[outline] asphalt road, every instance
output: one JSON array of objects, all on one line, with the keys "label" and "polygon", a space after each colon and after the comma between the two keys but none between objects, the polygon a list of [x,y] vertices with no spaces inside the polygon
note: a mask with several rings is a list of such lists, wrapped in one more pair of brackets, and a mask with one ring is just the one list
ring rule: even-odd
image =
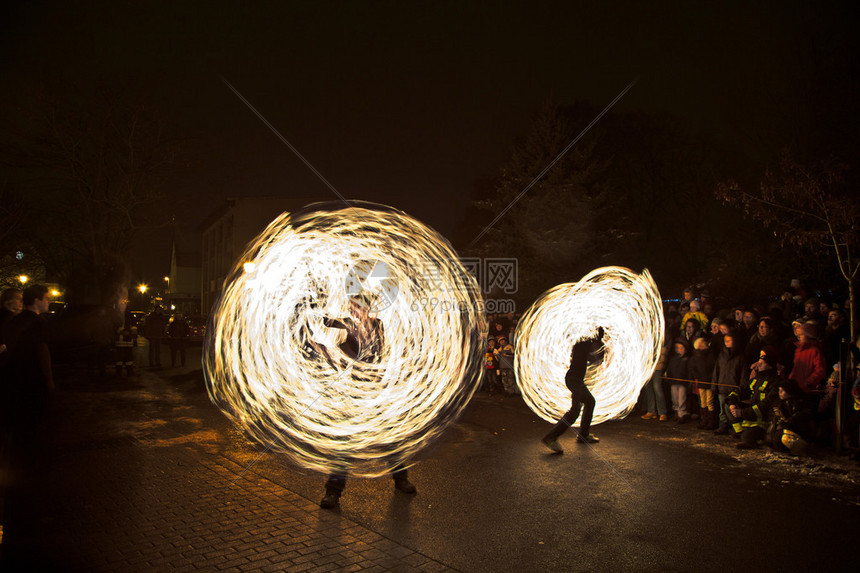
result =
[{"label": "asphalt road", "polygon": [[[571,431],[561,438],[565,454],[552,454],[538,440],[550,429],[518,397],[477,395],[461,420],[417,461],[410,476],[420,491],[415,497],[395,493],[388,478],[350,480],[337,512],[373,530],[461,571],[607,571],[632,570],[689,571],[774,570],[795,571],[810,568],[822,571],[854,570],[853,544],[860,517],[860,471],[857,465],[824,452],[808,459],[734,449],[735,440],[696,429],[693,425],[644,421],[635,416],[593,428],[602,441],[593,447],[576,442]],[[201,416],[201,432],[216,430],[220,451],[256,472],[312,501],[320,500],[325,476],[288,467],[276,454],[258,454],[207,401],[200,371],[166,378]]]},{"label": "asphalt road", "polygon": [[[561,438],[564,454],[552,454],[538,440],[551,426],[534,415],[518,397],[478,395],[441,441],[426,450],[409,473],[419,492],[413,497],[395,491],[388,478],[351,479],[335,513],[449,567],[464,572],[503,571],[826,571],[857,570],[853,547],[860,516],[860,469],[857,464],[824,452],[807,459],[735,449],[733,440],[685,425],[640,420],[637,415],[593,428],[602,441],[593,447],[576,442],[571,432]],[[246,441],[209,402],[199,367],[199,349],[190,353],[188,368],[156,370],[122,382],[71,387],[60,393],[66,404],[56,425],[65,429],[58,439],[76,442],[75,427],[87,427],[88,436],[129,436],[151,449],[163,446],[193,448],[205,456],[228,458],[243,468],[242,477],[260,476],[316,504],[321,499],[325,476],[288,466],[281,457]]]}]

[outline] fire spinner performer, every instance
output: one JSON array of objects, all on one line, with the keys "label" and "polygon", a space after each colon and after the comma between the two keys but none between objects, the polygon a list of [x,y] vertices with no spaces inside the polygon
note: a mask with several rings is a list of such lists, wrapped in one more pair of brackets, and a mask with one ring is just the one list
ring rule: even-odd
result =
[{"label": "fire spinner performer", "polygon": [[547,447],[558,453],[563,453],[563,449],[557,440],[568,428],[572,428],[578,417],[584,405],[582,420],[577,438],[579,442],[590,443],[597,443],[600,439],[590,433],[590,427],[595,406],[595,399],[585,384],[585,376],[589,364],[597,364],[602,360],[604,352],[603,340],[604,332],[603,327],[598,327],[597,332],[593,337],[577,341],[572,347],[570,366],[565,377],[565,383],[571,393],[572,400],[571,409],[558,421],[554,427],[542,440]]},{"label": "fire spinner performer", "polygon": [[487,331],[481,288],[444,237],[401,211],[384,205],[353,201],[312,205],[277,217],[247,248],[228,275],[207,326],[204,353],[204,372],[211,400],[248,437],[262,446],[257,460],[269,453],[284,455],[293,465],[329,475],[322,507],[336,506],[348,476],[369,478],[393,474],[397,491],[416,493],[406,473],[418,453],[435,440],[462,413],[478,386]]},{"label": "fire spinner performer", "polygon": [[642,387],[648,382],[660,357],[663,340],[663,318],[661,297],[647,269],[639,273],[623,267],[603,267],[592,271],[577,282],[560,284],[546,291],[523,314],[518,324],[515,363],[517,385],[526,404],[542,419],[556,425],[542,443],[557,453],[563,451],[557,440],[578,418],[584,405],[578,438],[582,442],[592,444],[598,441],[591,433],[591,426],[626,416],[635,406]]},{"label": "fire spinner performer", "polygon": [[[372,299],[367,294],[351,297],[349,304],[350,316],[343,319],[323,318],[323,324],[327,327],[346,330],[346,338],[339,346],[345,355],[357,362],[375,364],[379,362],[384,344],[384,329],[382,321],[372,314]],[[336,506],[345,487],[347,475],[340,471],[329,475],[325,485],[325,494],[320,503],[320,507],[328,509]],[[408,479],[408,470],[404,468],[392,469],[395,488],[407,494],[417,494],[417,489]]]}]

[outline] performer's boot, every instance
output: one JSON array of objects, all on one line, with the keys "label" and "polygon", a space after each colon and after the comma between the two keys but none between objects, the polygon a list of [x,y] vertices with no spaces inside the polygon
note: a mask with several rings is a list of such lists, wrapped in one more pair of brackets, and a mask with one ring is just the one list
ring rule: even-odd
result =
[{"label": "performer's boot", "polygon": [[413,494],[417,493],[417,488],[407,478],[403,477],[404,478],[394,478],[394,485],[395,489],[408,494]]},{"label": "performer's boot", "polygon": [[326,492],[320,503],[320,508],[330,509],[335,507],[338,503],[341,492],[336,490],[332,488],[326,488]]},{"label": "performer's boot", "polygon": [[395,489],[408,494],[413,494],[417,493],[417,488],[408,479],[408,470],[403,469],[392,472],[392,477],[394,481],[394,485]]},{"label": "performer's boot", "polygon": [[329,475],[325,485],[326,492],[320,503],[320,507],[328,509],[335,507],[338,503],[346,484],[346,474],[335,474],[337,473]]},{"label": "performer's boot", "polygon": [[561,419],[541,441],[547,447],[557,453],[563,453],[562,447],[558,444],[557,440],[569,427],[565,420]]}]

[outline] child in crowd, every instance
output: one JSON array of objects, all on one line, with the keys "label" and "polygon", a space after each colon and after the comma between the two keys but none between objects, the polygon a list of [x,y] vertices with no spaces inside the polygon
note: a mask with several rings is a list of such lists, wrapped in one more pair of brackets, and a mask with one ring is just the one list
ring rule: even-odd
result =
[{"label": "child in crowd", "polygon": [[697,383],[700,411],[700,421],[698,427],[702,429],[716,429],[716,414],[714,392],[710,381],[714,363],[714,359],[708,350],[708,345],[705,339],[701,337],[695,339],[693,354],[689,361],[689,378]]},{"label": "child in crowd", "polygon": [[495,353],[496,349],[496,339],[493,337],[489,337],[487,342],[488,346],[485,355],[484,382],[483,386],[490,394],[494,394],[499,385],[498,380],[498,360]]},{"label": "child in crowd", "polygon": [[683,338],[677,338],[674,344],[675,354],[670,358],[666,369],[665,376],[670,379],[671,385],[670,387],[673,409],[676,413],[678,423],[682,424],[687,422],[690,417],[687,407],[688,391],[688,362],[689,358],[688,345],[687,341]]},{"label": "child in crowd", "polygon": [[498,363],[502,389],[507,394],[517,394],[518,392],[515,379],[513,366],[514,352],[514,348],[508,341],[506,337],[503,336],[498,338],[498,346],[494,353]]}]

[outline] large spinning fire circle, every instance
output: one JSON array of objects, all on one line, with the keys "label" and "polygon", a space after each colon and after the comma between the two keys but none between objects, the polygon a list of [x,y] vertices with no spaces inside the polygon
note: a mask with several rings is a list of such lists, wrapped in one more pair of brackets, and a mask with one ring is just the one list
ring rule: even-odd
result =
[{"label": "large spinning fire circle", "polygon": [[478,387],[486,328],[479,285],[463,266],[444,237],[399,210],[379,205],[360,203],[351,205],[315,204],[295,213],[284,213],[253,241],[228,278],[209,321],[203,367],[211,400],[243,431],[266,448],[285,454],[303,468],[371,477],[402,467],[460,414]]},{"label": "large spinning fire circle", "polygon": [[578,282],[559,285],[546,292],[524,313],[517,328],[515,362],[517,382],[526,404],[545,421],[555,422],[571,407],[571,395],[564,381],[569,364],[572,346],[579,340],[593,336],[601,325],[604,329],[605,354],[602,362],[588,367],[585,382],[597,400],[592,425],[627,415],[635,406],[640,390],[653,373],[660,355],[664,334],[662,304],[656,285],[646,269],[641,275],[622,267],[604,267],[592,271]]}]

